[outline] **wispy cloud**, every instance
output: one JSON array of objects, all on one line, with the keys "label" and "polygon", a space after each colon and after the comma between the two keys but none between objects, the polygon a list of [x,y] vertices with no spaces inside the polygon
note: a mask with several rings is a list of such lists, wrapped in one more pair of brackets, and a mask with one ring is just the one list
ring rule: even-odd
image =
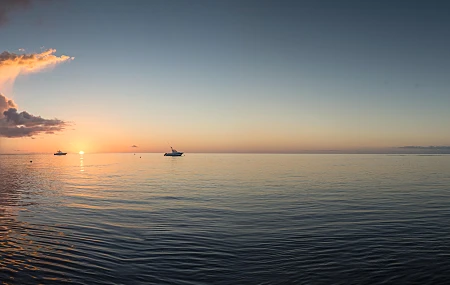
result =
[{"label": "wispy cloud", "polygon": [[6,51],[0,54],[0,67],[3,68],[8,67],[12,67],[20,69],[20,71],[25,73],[30,72],[35,72],[62,62],[70,60],[75,58],[64,55],[58,56],[54,55],[57,49],[48,49],[40,53],[22,54],[17,54]]},{"label": "wispy cloud", "polygon": [[139,146],[135,145],[130,146],[133,148],[137,148]]},{"label": "wispy cloud", "polygon": [[21,74],[24,74],[38,72],[48,68],[54,67],[56,64],[69,61],[74,59],[74,57],[70,57],[65,55],[57,56],[53,54],[57,51],[54,49],[49,49],[39,53],[21,54],[11,53],[7,51],[0,53],[0,88],[7,84],[13,85],[15,78]]}]

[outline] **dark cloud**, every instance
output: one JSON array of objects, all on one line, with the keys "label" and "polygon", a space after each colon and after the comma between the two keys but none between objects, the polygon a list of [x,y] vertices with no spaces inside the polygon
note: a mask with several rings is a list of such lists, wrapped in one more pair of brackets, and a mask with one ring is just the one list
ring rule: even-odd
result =
[{"label": "dark cloud", "polygon": [[[47,133],[47,127],[43,126],[30,127],[26,127],[20,126],[22,127],[13,126],[15,127],[7,126],[0,126],[0,137],[14,138],[25,137],[29,137],[35,135],[37,135],[44,132]],[[60,126],[59,131],[63,130],[62,126],[61,128]]]},{"label": "dark cloud", "polygon": [[139,146],[135,145],[130,146],[133,148],[137,148]]},{"label": "dark cloud", "polygon": [[49,126],[47,127],[55,126],[59,126],[65,122],[57,119],[45,119],[38,116],[34,116],[25,111],[18,113],[16,108],[11,108],[6,111],[2,112],[5,118],[8,123],[18,126],[30,127],[41,126]]},{"label": "dark cloud", "polygon": [[0,0],[0,26],[8,22],[8,13],[9,13],[14,10],[21,9],[28,7],[30,5],[32,1],[30,0]]},{"label": "dark cloud", "polygon": [[35,116],[25,111],[19,113],[16,108],[16,104],[11,100],[0,94],[0,111],[4,111],[0,115],[0,137],[16,138],[19,137],[29,137],[40,134],[52,134],[64,130],[68,123],[58,119],[46,119],[39,116]]}]

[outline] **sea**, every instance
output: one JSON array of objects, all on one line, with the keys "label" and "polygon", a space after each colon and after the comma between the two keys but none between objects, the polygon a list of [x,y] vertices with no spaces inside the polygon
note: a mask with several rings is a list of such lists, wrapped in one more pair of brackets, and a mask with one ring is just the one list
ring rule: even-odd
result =
[{"label": "sea", "polygon": [[0,284],[252,284],[450,284],[450,155],[313,154],[187,154],[181,157],[165,157],[161,154],[137,153],[72,155],[56,156],[50,154],[18,155],[0,155]]}]

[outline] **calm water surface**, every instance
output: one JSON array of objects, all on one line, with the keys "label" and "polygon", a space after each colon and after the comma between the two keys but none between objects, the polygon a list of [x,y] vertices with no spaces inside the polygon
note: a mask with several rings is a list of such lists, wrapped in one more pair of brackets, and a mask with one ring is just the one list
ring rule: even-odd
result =
[{"label": "calm water surface", "polygon": [[0,155],[0,281],[4,284],[393,284],[444,284],[450,281],[450,156],[398,155],[271,155],[189,154],[183,157],[165,157],[160,154],[70,154],[60,157],[49,155]]}]

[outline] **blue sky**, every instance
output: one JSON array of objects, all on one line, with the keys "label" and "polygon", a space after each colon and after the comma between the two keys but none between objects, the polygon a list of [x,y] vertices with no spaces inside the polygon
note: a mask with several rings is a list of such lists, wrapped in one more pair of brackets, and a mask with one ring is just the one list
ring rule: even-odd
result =
[{"label": "blue sky", "polygon": [[[76,122],[77,136],[97,137],[90,142],[92,151],[103,149],[125,151],[129,145],[138,144],[144,151],[161,151],[170,142],[191,151],[228,151],[295,152],[331,149],[348,150],[386,148],[407,145],[449,145],[450,135],[447,130],[450,120],[450,86],[448,78],[450,71],[450,5],[443,1],[263,1],[87,1],[79,0],[43,1],[35,0],[26,8],[17,7],[6,14],[10,20],[0,27],[0,50],[18,53],[19,47],[30,53],[52,48],[76,59],[42,72],[17,77],[12,94],[3,93],[14,100],[20,108],[40,116]],[[41,138],[53,146],[80,140],[72,135]],[[108,145],[111,140],[122,142],[124,147]],[[26,149],[32,140],[19,139]]]}]

